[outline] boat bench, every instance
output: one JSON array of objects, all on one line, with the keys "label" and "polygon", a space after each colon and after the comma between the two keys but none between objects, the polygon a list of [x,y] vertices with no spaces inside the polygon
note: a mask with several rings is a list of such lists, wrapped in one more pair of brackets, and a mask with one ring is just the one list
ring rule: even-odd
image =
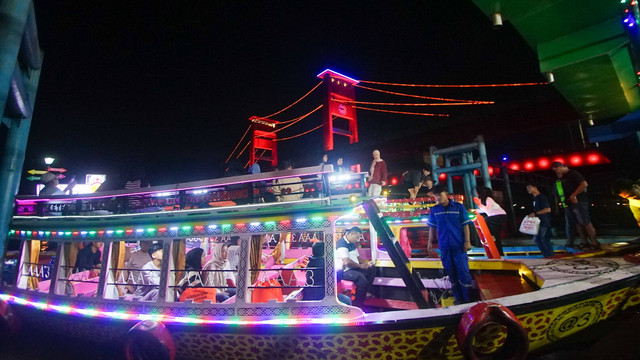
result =
[{"label": "boat bench", "polygon": [[535,291],[535,289],[531,286],[518,275],[515,275],[510,273],[484,272],[474,273],[472,275],[477,284],[480,296],[482,300],[488,300]]}]

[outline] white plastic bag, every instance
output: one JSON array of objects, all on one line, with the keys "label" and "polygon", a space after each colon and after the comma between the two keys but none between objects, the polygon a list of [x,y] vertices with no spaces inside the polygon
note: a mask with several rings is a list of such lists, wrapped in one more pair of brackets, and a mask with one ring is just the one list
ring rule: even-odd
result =
[{"label": "white plastic bag", "polygon": [[525,216],[520,226],[520,227],[519,231],[525,234],[534,235],[538,233],[540,223],[540,219],[537,217],[533,217]]}]

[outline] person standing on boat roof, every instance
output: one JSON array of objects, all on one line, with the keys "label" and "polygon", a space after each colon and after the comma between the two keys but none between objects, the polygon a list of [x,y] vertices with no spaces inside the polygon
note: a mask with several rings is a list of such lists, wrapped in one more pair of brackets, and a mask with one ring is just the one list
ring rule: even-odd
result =
[{"label": "person standing on boat roof", "polygon": [[639,227],[640,225],[640,181],[634,182],[628,179],[618,179],[614,184],[613,188],[614,193],[619,196],[623,198],[628,200],[630,209]]},{"label": "person standing on boat roof", "polygon": [[[304,188],[300,177],[289,177],[287,178],[278,178],[274,180],[274,186],[272,187],[273,193],[276,197],[278,202],[287,201],[291,201],[298,200],[302,198],[304,194]],[[280,170],[289,170],[293,169],[293,164],[289,161],[283,161],[280,165]]]},{"label": "person standing on boat roof", "polygon": [[463,204],[449,199],[449,193],[443,185],[436,185],[433,190],[438,204],[430,208],[430,214],[427,224],[430,228],[427,250],[431,253],[432,239],[436,238],[436,230],[442,265],[449,278],[454,296],[457,304],[471,302],[470,291],[472,280],[469,269],[467,251],[471,249],[469,225],[472,221]]},{"label": "person standing on boat roof", "polygon": [[369,187],[367,191],[367,196],[372,197],[376,197],[380,196],[382,190],[382,186],[386,186],[387,182],[387,168],[386,163],[381,157],[380,151],[376,149],[372,153],[373,159],[369,171]]},{"label": "person standing on boat roof", "polygon": [[[552,171],[557,175],[556,186],[556,190],[563,205],[565,211],[566,233],[568,240],[566,247],[574,247],[575,231],[576,227],[582,240],[582,248],[595,250],[600,248],[600,243],[597,241],[595,229],[589,217],[589,205],[586,191],[588,184],[583,176],[578,172],[569,168],[561,162],[552,162]],[[591,246],[587,241],[587,235],[591,242]]]},{"label": "person standing on boat roof", "polygon": [[336,160],[336,166],[334,167],[334,171],[337,172],[341,173],[350,172],[350,171],[349,167],[344,164],[344,161],[343,156],[339,155]]},{"label": "person standing on boat roof", "polygon": [[40,181],[44,184],[44,188],[40,191],[38,195],[39,197],[52,196],[57,196],[66,195],[68,191],[70,193],[74,186],[76,185],[75,176],[72,177],[70,181],[65,190],[62,190],[57,187],[59,183],[58,176],[50,172],[47,172],[41,176]]},{"label": "person standing on boat roof", "polygon": [[371,262],[361,257],[358,252],[356,244],[362,234],[362,230],[356,226],[346,231],[341,239],[337,241],[335,254],[336,268],[338,271],[338,281],[343,280],[351,281],[355,284],[356,288],[355,298],[353,302],[353,306],[362,307],[367,293],[373,282],[375,275],[375,268]]},{"label": "person standing on boat roof", "polygon": [[540,221],[538,233],[533,238],[536,244],[545,258],[552,257],[554,254],[553,248],[550,240],[551,236],[551,211],[550,204],[547,197],[541,193],[537,185],[530,183],[526,185],[527,192],[533,196],[533,212],[528,215],[530,217],[538,217]]}]

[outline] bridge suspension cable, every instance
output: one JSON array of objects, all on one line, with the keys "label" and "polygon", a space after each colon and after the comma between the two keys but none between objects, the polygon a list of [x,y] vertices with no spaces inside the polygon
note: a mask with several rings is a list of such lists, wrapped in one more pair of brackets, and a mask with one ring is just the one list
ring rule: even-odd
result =
[{"label": "bridge suspension cable", "polygon": [[248,141],[241,152],[236,156],[236,159],[240,157],[244,152],[250,144],[251,142],[252,141]]},{"label": "bridge suspension cable", "polygon": [[402,96],[417,98],[435,100],[443,101],[458,102],[464,102],[473,103],[478,100],[468,100],[462,99],[444,98],[427,96],[410,94],[403,93],[373,88],[368,87],[360,85],[355,85],[353,86],[368,90],[395,95]]},{"label": "bridge suspension cable", "polygon": [[345,103],[352,104],[375,105],[390,106],[450,106],[471,105],[492,104],[496,103],[493,101],[487,101],[465,102],[458,102],[436,103],[397,103],[375,102],[340,100],[332,99],[332,101]]},{"label": "bridge suspension cable", "polygon": [[225,161],[225,163],[228,163],[231,158],[242,141],[245,137],[249,131],[251,127],[251,125],[249,125],[249,126],[245,132],[242,137],[238,142],[231,153],[230,153],[228,157]]},{"label": "bridge suspension cable", "polygon": [[415,84],[395,83],[379,82],[373,81],[359,80],[359,82],[364,83],[380,85],[412,87],[437,88],[472,88],[495,87],[508,87],[529,86],[533,86],[548,85],[548,82],[540,82],[518,83],[489,84]]},{"label": "bridge suspension cable", "polygon": [[295,138],[301,136],[305,135],[320,128],[324,126],[324,124],[320,124],[320,125],[315,127],[315,128],[309,130],[302,133],[297,134],[289,137],[277,139],[276,141],[283,141]]},{"label": "bridge suspension cable", "polygon": [[359,109],[373,111],[402,114],[411,115],[425,116],[440,117],[447,117],[450,115],[448,114],[424,113],[409,112],[388,110],[371,108],[358,106],[354,106],[354,108]]},{"label": "bridge suspension cable", "polygon": [[317,107],[311,111],[297,118],[290,120],[286,122],[280,122],[283,123],[290,123],[280,128],[270,132],[271,133],[276,133],[289,127],[309,116],[324,106],[322,104]]},{"label": "bridge suspension cable", "polygon": [[258,119],[267,119],[279,114],[285,111],[301,101],[302,100],[319,87],[323,82],[321,81],[304,95],[300,98],[288,106],[272,114],[262,117],[258,117]]}]

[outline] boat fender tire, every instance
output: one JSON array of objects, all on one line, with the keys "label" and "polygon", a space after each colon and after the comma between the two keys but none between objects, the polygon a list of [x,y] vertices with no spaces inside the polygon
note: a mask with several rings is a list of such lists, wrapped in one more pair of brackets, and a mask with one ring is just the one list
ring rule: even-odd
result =
[{"label": "boat fender tire", "polygon": [[19,320],[17,316],[8,302],[0,299],[0,341],[8,339],[9,336],[14,335],[18,333],[20,329]]},{"label": "boat fender tire", "polygon": [[[458,327],[457,336],[458,344],[465,359],[507,359],[511,360],[520,359],[525,359],[529,349],[529,343],[526,331],[514,313],[504,306],[497,303],[484,302],[473,306],[463,315]],[[492,323],[505,326],[507,330],[507,339],[499,350],[491,354],[484,354],[477,352],[473,345],[473,341],[478,332],[485,326]]]},{"label": "boat fender tire", "polygon": [[168,329],[160,322],[147,320],[139,322],[128,331],[127,337],[125,343],[125,356],[127,360],[174,360],[176,352],[174,341]]}]

